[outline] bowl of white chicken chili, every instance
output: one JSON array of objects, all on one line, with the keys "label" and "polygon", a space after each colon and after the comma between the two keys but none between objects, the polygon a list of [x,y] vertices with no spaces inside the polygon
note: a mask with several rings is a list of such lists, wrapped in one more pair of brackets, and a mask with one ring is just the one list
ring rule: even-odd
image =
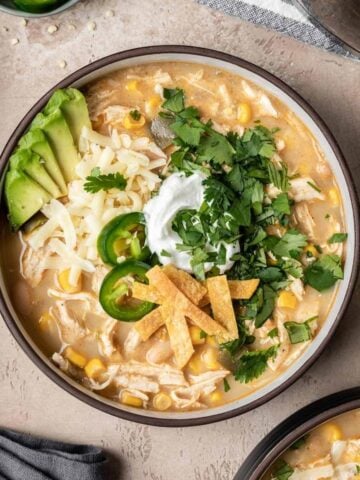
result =
[{"label": "bowl of white chicken chili", "polygon": [[333,334],[351,296],[358,262],[358,218],[355,192],[341,152],[326,126],[306,102],[280,80],[254,65],[222,53],[192,47],[160,46],[120,52],[88,65],[66,78],[38,101],[16,129],[2,155],[3,199],[1,312],[12,333],[34,362],[61,387],[93,406],[114,415],[139,422],[168,426],[203,424],[228,418],[256,407],[285,389],[317,358]]},{"label": "bowl of white chicken chili", "polygon": [[358,387],[349,390],[341,391],[310,404],[289,417],[267,435],[250,454],[236,475],[234,480],[321,480],[325,479],[344,480],[355,480],[359,478],[360,470],[360,391]]}]

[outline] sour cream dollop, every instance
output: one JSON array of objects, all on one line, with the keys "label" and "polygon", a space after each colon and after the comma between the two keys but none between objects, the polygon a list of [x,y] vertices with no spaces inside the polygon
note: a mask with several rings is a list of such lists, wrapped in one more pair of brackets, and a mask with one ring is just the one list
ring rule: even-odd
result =
[{"label": "sour cream dollop", "polygon": [[[191,176],[187,176],[183,173],[174,173],[164,180],[159,190],[158,195],[147,202],[144,208],[144,213],[146,221],[147,237],[147,243],[152,253],[156,253],[163,265],[172,264],[179,268],[188,272],[192,272],[191,263],[190,265],[191,257],[187,252],[177,250],[176,245],[183,243],[178,234],[172,228],[172,223],[178,211],[185,209],[194,209],[198,211],[204,200],[204,189],[203,182],[206,177],[202,172],[195,172]],[[230,244],[224,242],[226,253],[226,264],[219,266],[221,274],[232,267],[234,262],[230,260],[235,253],[239,252],[239,243],[237,242]],[[210,270],[214,266],[213,263],[205,263],[205,271]],[[207,251],[216,251],[213,246],[207,245]],[[164,251],[167,255],[162,254]]]}]

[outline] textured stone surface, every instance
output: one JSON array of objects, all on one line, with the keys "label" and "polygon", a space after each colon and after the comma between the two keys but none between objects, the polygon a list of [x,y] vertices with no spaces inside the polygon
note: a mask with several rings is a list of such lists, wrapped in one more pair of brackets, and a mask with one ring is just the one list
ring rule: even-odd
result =
[{"label": "textured stone surface", "polygon": [[[0,14],[0,143],[2,147],[22,116],[45,91],[73,70],[100,57],[123,49],[152,44],[190,44],[214,48],[240,56],[273,72],[303,95],[329,124],[345,153],[355,180],[360,188],[360,145],[359,141],[360,109],[360,64],[330,55],[287,38],[196,5],[192,0],[95,0],[80,2],[77,7],[59,16],[30,22],[25,28],[18,18]],[[49,380],[34,366],[17,345],[1,321],[0,326],[0,425],[74,442],[93,442],[110,450],[119,460],[119,474],[115,477],[130,480],[178,480],[182,479],[209,480],[229,480],[246,455],[270,429],[296,409],[321,396],[342,388],[359,385],[360,365],[358,361],[360,326],[358,319],[360,300],[358,291],[341,325],[325,354],[294,386],[266,405],[241,417],[214,425],[187,429],[164,429],[138,425],[116,419],[94,410],[67,394]],[[59,30],[51,35],[47,30],[50,25],[57,25]],[[88,22],[96,21],[96,30],[89,30]],[[114,10],[114,17],[106,17],[105,11]],[[65,60],[68,66],[63,70],[58,63]],[[17,45],[10,45],[13,38],[20,39]]]}]

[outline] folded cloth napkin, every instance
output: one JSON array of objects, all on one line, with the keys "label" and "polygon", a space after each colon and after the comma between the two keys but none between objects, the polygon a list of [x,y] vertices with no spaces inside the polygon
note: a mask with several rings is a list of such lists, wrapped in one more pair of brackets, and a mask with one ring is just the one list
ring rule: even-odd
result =
[{"label": "folded cloth napkin", "polygon": [[324,49],[331,52],[353,58],[357,58],[348,51],[344,47],[336,38],[326,31],[319,28],[310,22],[308,18],[299,11],[292,0],[196,0],[201,4],[220,10],[230,15],[237,16],[245,20],[274,30],[292,37],[296,39]]},{"label": "folded cloth napkin", "polygon": [[107,458],[102,450],[96,447],[88,445],[74,445],[40,438],[10,430],[0,429],[0,480],[106,480]]}]

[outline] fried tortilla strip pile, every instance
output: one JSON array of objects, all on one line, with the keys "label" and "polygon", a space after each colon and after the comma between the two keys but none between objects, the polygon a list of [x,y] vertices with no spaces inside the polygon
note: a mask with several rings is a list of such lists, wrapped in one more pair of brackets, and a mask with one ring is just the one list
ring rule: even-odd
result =
[{"label": "fried tortilla strip pile", "polygon": [[185,316],[182,308],[181,307],[182,300],[178,293],[175,297],[174,301],[166,301],[160,309],[168,331],[170,342],[176,361],[178,368],[181,369],[187,364],[194,352],[194,350]]},{"label": "fried tortilla strip pile", "polygon": [[166,275],[159,266],[155,266],[146,273],[151,285],[156,286],[157,289],[162,292],[166,292],[167,301],[174,303],[177,299],[178,305],[181,304],[186,316],[197,326],[209,335],[214,335],[224,339],[229,339],[229,333],[219,324],[208,315],[190,301],[176,286]]},{"label": "fried tortilla strip pile", "polygon": [[[222,342],[239,338],[238,329],[232,299],[250,299],[259,285],[259,279],[243,280],[228,280],[225,275],[209,278],[206,283],[200,283],[189,274],[170,265],[164,267],[156,266],[146,273],[151,284],[147,285],[136,282],[133,284],[132,293],[133,297],[145,301],[150,301],[160,306],[145,316],[133,326],[143,342],[147,340],[162,326],[166,325],[173,351],[179,368],[183,367],[190,358],[194,351],[186,319],[188,319],[207,334],[216,337]],[[214,319],[198,307],[207,306],[210,302]]]},{"label": "fried tortilla strip pile", "polygon": [[227,279],[225,275],[218,276],[215,276],[207,279],[207,287],[212,310],[214,318],[217,321],[228,331],[232,339],[235,339],[239,337],[238,329],[235,315],[229,287]]}]

